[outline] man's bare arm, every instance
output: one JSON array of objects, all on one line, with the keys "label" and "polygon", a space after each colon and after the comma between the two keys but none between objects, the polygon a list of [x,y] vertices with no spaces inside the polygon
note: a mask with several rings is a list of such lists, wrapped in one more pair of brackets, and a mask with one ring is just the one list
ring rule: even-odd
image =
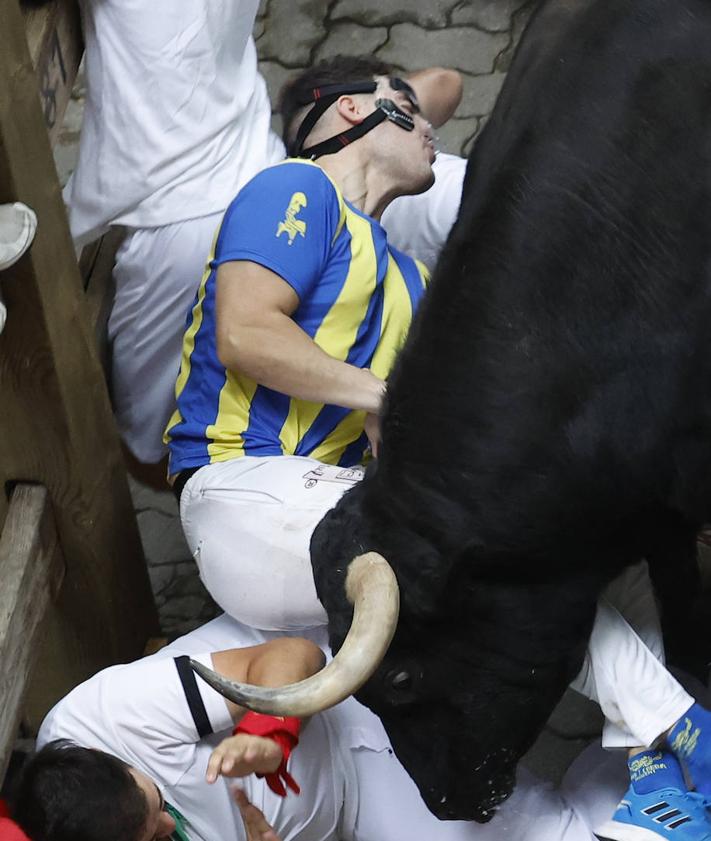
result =
[{"label": "man's bare arm", "polygon": [[[272,640],[257,646],[221,651],[212,654],[213,667],[216,671],[232,680],[270,687],[279,686],[298,681],[310,676],[321,669],[325,660],[323,653],[315,644],[305,639],[284,637]],[[238,719],[246,710],[225,699],[228,708],[233,720]]]},{"label": "man's bare arm", "polygon": [[227,369],[241,372],[258,383],[294,398],[378,414],[385,388],[384,382],[370,372],[333,358],[322,350],[291,318],[299,303],[298,297],[290,285],[277,274],[258,264],[247,261],[234,261],[220,265],[217,275],[217,351],[221,362]]},{"label": "man's bare arm", "polygon": [[[323,666],[325,659],[321,650],[314,644],[302,638],[279,638],[257,646],[212,653],[212,660],[215,670],[236,681],[265,686],[278,686],[302,680],[317,672]],[[255,773],[268,773],[276,771],[282,762],[283,754],[278,744],[271,739],[245,733],[240,733],[222,740],[211,754],[206,771],[206,781],[213,784],[219,776],[240,777]],[[237,720],[245,713],[244,709],[225,699],[233,720]]]}]

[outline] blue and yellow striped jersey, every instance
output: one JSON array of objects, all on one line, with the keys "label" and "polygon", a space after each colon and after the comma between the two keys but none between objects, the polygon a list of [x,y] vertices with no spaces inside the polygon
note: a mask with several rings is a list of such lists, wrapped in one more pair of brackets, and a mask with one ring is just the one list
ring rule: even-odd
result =
[{"label": "blue and yellow striped jersey", "polygon": [[363,430],[365,413],[344,408],[297,400],[256,383],[238,371],[224,369],[217,356],[215,314],[216,273],[220,264],[244,259],[260,264],[281,276],[296,292],[300,302],[292,318],[327,354],[385,378],[407,334],[414,311],[428,281],[425,267],[389,246],[382,226],[352,206],[318,165],[305,161],[288,160],[261,172],[243,188],[226,212],[215,241],[185,333],[181,367],[176,386],[177,408],[164,435],[170,449],[170,473],[246,455],[262,456],[283,454],[309,456],[327,463],[350,466],[363,460],[367,442]]}]

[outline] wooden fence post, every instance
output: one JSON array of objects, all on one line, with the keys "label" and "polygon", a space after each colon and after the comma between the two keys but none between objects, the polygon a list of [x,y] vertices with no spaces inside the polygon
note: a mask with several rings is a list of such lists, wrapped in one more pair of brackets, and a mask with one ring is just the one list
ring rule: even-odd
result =
[{"label": "wooden fence post", "polygon": [[15,266],[0,274],[0,283],[8,310],[8,322],[0,338],[0,529],[7,514],[7,490],[19,481],[43,484],[49,492],[62,553],[66,562],[66,576],[57,605],[57,626],[61,631],[61,650],[53,652],[51,668],[56,672],[33,690],[33,706],[40,711],[78,681],[107,664],[140,656],[147,639],[157,631],[157,620],[118,441],[65,214],[40,103],[38,84],[29,54],[18,0],[0,0],[0,203],[21,200],[35,209],[40,223],[31,249]]},{"label": "wooden fence post", "polygon": [[3,713],[0,717],[0,780],[4,774],[24,708],[25,693],[47,628],[47,618],[64,576],[65,566],[59,548],[56,530],[46,488],[39,485],[22,484],[14,491],[5,525],[0,536],[0,574],[2,582],[0,589],[0,702]]}]

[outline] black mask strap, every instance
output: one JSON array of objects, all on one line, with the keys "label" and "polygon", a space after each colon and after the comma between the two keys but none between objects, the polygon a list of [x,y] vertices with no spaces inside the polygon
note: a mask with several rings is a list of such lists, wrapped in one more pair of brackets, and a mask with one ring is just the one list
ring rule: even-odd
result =
[{"label": "black mask strap", "polygon": [[313,101],[314,105],[311,110],[306,114],[295,139],[289,150],[290,155],[296,157],[313,157],[310,149],[308,155],[303,148],[303,144],[318,120],[323,114],[342,94],[374,93],[378,84],[373,80],[354,82],[354,83],[327,85],[312,90],[312,97],[301,104],[306,105]]},{"label": "black mask strap", "polygon": [[324,155],[336,153],[348,145],[366,134],[389,117],[384,111],[378,108],[359,124],[346,131],[332,137],[322,142],[301,151],[299,156],[313,160]]},{"label": "black mask strap", "polygon": [[302,151],[300,156],[309,158],[313,160],[323,155],[335,153],[355,140],[363,136],[383,121],[387,119],[393,122],[401,128],[409,132],[414,130],[415,122],[412,116],[400,108],[391,99],[379,99],[375,102],[376,110],[359,124],[346,131]]}]

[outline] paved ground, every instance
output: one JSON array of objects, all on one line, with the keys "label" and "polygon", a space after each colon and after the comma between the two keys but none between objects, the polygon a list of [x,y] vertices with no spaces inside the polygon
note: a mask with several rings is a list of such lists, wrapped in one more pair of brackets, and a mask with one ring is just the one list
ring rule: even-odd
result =
[{"label": "paved ground", "polygon": [[[406,72],[436,65],[455,67],[464,75],[464,97],[454,119],[439,131],[439,145],[444,151],[466,154],[492,107],[504,80],[513,49],[536,0],[526,0],[372,0],[263,0],[255,29],[262,70],[274,101],[285,78],[319,58],[344,52],[373,53]],[[134,482],[132,492],[164,633],[172,637],[211,617],[215,609],[196,575],[195,567],[180,531],[175,500],[170,493],[157,493]],[[528,765],[557,782],[571,760],[599,730],[599,714],[591,704],[570,693],[528,758]],[[60,176],[64,182],[74,166],[83,105],[83,87],[79,79],[56,153]]]}]

